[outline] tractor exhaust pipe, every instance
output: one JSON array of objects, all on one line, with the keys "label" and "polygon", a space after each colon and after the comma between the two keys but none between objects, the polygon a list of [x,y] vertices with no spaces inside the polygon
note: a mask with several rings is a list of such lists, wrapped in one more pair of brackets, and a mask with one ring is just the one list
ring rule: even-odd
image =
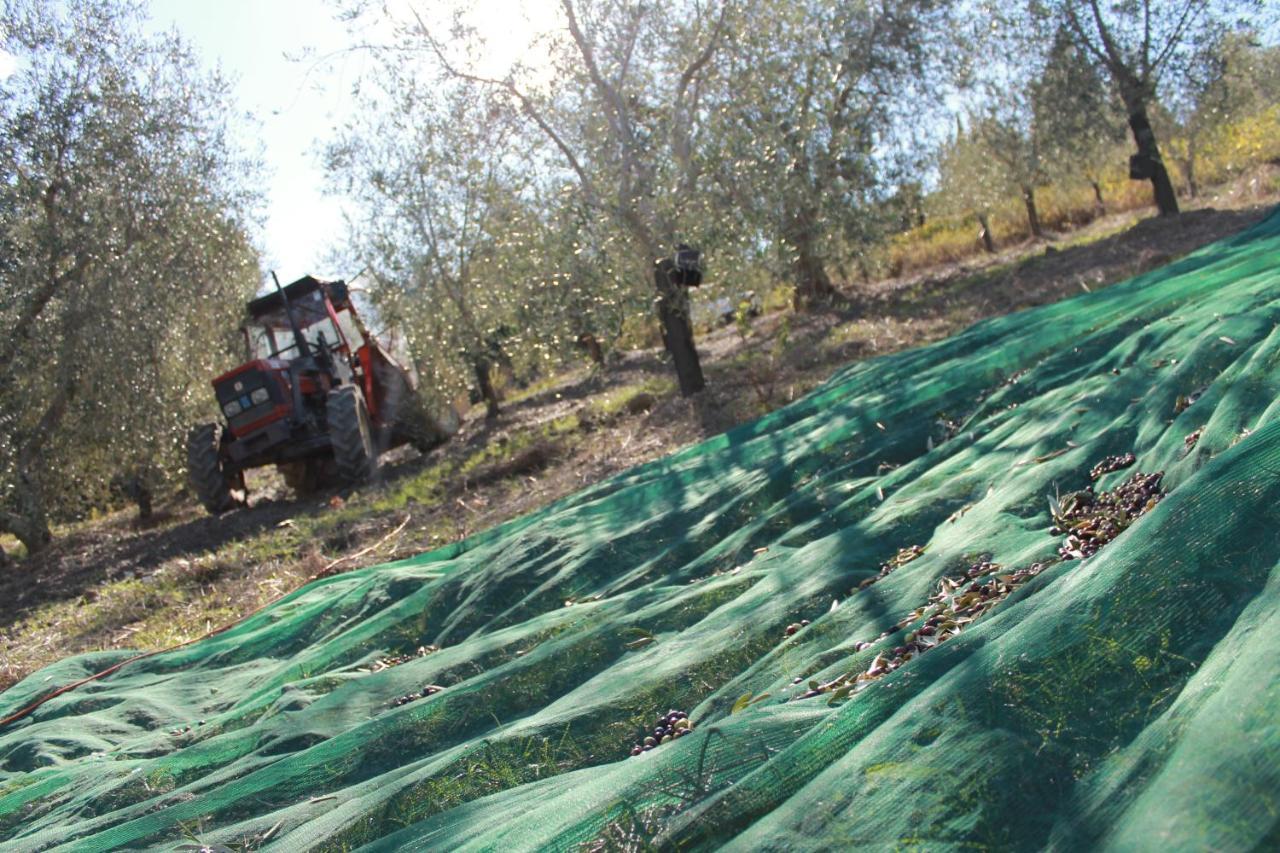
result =
[{"label": "tractor exhaust pipe", "polygon": [[292,310],[291,304],[274,270],[272,270],[271,274],[277,290],[281,297],[290,324],[290,328],[301,357],[307,359],[311,358],[310,346],[302,333]]},{"label": "tractor exhaust pipe", "polygon": [[309,419],[302,395],[300,378],[303,369],[314,368],[309,345],[302,333],[288,297],[280,283],[276,273],[272,269],[271,274],[278,292],[281,296],[294,340],[299,350],[299,359],[289,361],[289,380],[292,392],[292,411],[289,418],[295,426],[302,424]]}]

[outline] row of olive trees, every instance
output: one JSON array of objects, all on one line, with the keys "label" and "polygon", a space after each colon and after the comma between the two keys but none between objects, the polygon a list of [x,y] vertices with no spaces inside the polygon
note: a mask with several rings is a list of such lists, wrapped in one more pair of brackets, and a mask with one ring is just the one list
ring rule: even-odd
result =
[{"label": "row of olive trees", "polygon": [[936,96],[949,3],[939,0],[890,3],[771,2],[639,3],[632,0],[561,0],[562,33],[545,43],[546,66],[493,77],[475,69],[486,48],[479,34],[458,24],[446,32],[416,16],[400,22],[396,43],[384,52],[363,111],[328,152],[335,188],[360,200],[351,228],[361,264],[372,270],[380,306],[414,329],[418,352],[448,356],[430,360],[481,373],[493,359],[525,352],[552,361],[585,336],[608,341],[654,302],[653,264],[681,242],[702,246],[722,279],[738,266],[761,268],[794,284],[797,308],[817,308],[839,300],[830,273],[902,221],[886,188],[901,176],[918,177],[903,122]]},{"label": "row of olive trees", "polygon": [[1043,0],[997,5],[959,0],[667,0],[558,0],[559,31],[544,37],[539,66],[480,71],[490,46],[457,16],[451,26],[413,14],[394,20],[398,36],[380,55],[364,111],[330,149],[329,167],[336,187],[358,199],[351,246],[372,273],[379,304],[414,330],[416,347],[443,382],[478,381],[494,362],[552,364],[585,335],[608,341],[651,310],[654,262],[683,242],[701,245],[721,281],[766,275],[794,286],[796,309],[816,309],[842,301],[832,280],[903,226],[920,219],[921,186],[933,186],[931,210],[979,216],[1009,196],[1022,197],[1032,233],[1042,232],[1036,193],[1051,182],[1085,181],[1103,204],[1101,172],[1123,154],[1126,125],[1133,138],[1132,174],[1151,183],[1159,211],[1174,214],[1178,204],[1151,121],[1179,103],[1178,122],[1205,121],[1224,110],[1221,84],[1198,83],[1221,50],[1263,6],[1255,0]]},{"label": "row of olive trees", "polygon": [[1162,216],[1178,213],[1178,200],[1156,131],[1179,142],[1177,159],[1194,196],[1197,143],[1242,113],[1256,112],[1275,99],[1275,49],[1258,44],[1257,35],[1266,27],[1261,4],[1248,0],[1141,0],[1121,5],[1091,0],[1058,0],[988,9],[969,37],[972,62],[961,82],[963,106],[956,134],[941,147],[939,210],[971,213],[980,221],[987,249],[991,252],[989,210],[1014,195],[1023,198],[1029,232],[1039,238],[1043,233],[1036,201],[1037,190],[1052,183],[1088,183],[1100,209],[1104,204],[1100,173],[1121,156],[1127,126],[1136,152],[1128,159],[1131,178],[1151,181],[1154,201]]},{"label": "row of olive trees", "polygon": [[17,58],[17,70],[0,85],[0,322],[7,332],[0,342],[0,530],[15,535],[32,554],[49,542],[51,521],[75,516],[103,503],[112,478],[152,488],[181,479],[180,449],[186,427],[208,403],[202,389],[227,348],[237,306],[258,285],[257,257],[246,236],[247,164],[228,139],[224,83],[199,73],[193,55],[176,37],[144,37],[141,4],[92,0],[55,5],[32,0],[5,0],[1,25],[4,49]]}]

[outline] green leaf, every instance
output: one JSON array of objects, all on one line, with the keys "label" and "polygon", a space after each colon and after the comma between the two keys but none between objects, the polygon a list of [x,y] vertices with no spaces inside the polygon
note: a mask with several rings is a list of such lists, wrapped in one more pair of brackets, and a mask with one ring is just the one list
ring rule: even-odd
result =
[{"label": "green leaf", "polygon": [[748,692],[737,699],[731,709],[730,714],[733,715],[738,713],[746,708],[751,704],[753,696],[750,692]]}]

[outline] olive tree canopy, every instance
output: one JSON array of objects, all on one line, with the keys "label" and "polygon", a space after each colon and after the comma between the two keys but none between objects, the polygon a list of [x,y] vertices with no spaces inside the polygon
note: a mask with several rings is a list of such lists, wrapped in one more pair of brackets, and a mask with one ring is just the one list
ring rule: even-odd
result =
[{"label": "olive tree canopy", "polygon": [[178,478],[178,452],[187,421],[206,405],[205,385],[228,342],[242,299],[258,286],[257,259],[244,230],[253,196],[246,190],[252,165],[232,146],[226,121],[226,84],[202,74],[188,48],[174,36],[144,37],[139,3],[90,0],[55,6],[31,0],[6,0],[0,21],[4,49],[18,59],[18,70],[0,84],[0,323],[9,333],[0,343],[0,530],[12,533],[33,553],[49,541],[50,517],[72,517],[101,502],[113,474],[161,482]]}]

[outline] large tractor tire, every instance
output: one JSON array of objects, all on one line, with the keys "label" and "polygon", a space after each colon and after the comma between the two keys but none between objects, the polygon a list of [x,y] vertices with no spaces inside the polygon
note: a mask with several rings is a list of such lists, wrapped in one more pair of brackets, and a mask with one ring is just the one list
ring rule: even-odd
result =
[{"label": "large tractor tire", "polygon": [[242,474],[231,475],[224,466],[220,451],[222,429],[219,424],[212,423],[195,426],[188,434],[188,478],[190,486],[200,502],[209,513],[218,515],[242,504],[244,499],[236,494],[237,488],[243,489]]},{"label": "large tractor tire", "polygon": [[326,404],[327,423],[337,475],[346,483],[358,483],[369,479],[376,471],[377,457],[372,426],[364,399],[355,386],[345,385],[334,389],[329,393]]}]

